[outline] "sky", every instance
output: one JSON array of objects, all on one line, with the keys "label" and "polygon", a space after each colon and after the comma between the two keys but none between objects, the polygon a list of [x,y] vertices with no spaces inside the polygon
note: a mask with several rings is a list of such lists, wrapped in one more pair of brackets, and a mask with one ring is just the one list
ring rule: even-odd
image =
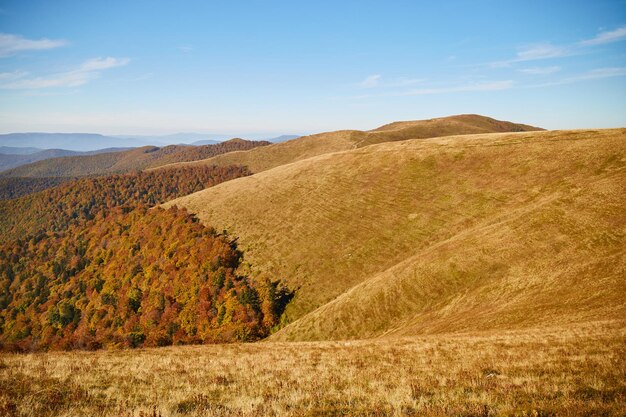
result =
[{"label": "sky", "polygon": [[470,112],[551,129],[626,127],[626,0],[509,1],[505,0],[427,1],[153,1],[63,1],[0,0],[0,133],[41,131],[147,135],[181,132],[261,134],[303,134],[342,129],[371,129],[391,121],[424,119]]}]

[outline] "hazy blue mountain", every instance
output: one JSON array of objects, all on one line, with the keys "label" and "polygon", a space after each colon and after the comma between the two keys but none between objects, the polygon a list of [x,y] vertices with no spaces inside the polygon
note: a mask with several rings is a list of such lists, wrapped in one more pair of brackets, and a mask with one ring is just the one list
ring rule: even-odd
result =
[{"label": "hazy blue mountain", "polygon": [[13,133],[0,135],[0,145],[10,147],[34,147],[44,149],[60,149],[74,151],[93,151],[108,148],[128,148],[145,146],[151,144],[142,140],[131,138],[122,138],[89,133]]},{"label": "hazy blue mountain", "polygon": [[[127,138],[137,140],[155,145],[187,144],[195,145],[196,146],[210,144],[215,144],[228,139],[232,137],[232,135],[224,134],[216,134],[210,133],[206,134],[198,133],[174,133],[176,134],[160,135],[116,135],[115,138]],[[202,143],[196,143],[198,142],[204,142]]]},{"label": "hazy blue mountain", "polygon": [[50,133],[37,132],[33,133],[22,133],[0,134],[0,154],[11,155],[21,155],[34,154],[46,150],[63,150],[79,152],[95,151],[107,148],[133,148],[151,145],[160,146],[175,144],[188,144],[196,146],[215,144],[236,137],[243,137],[255,140],[265,140],[275,143],[295,139],[301,135],[281,135],[267,139],[270,134],[257,134],[241,135],[210,133],[179,133],[164,135],[118,135],[112,136],[90,133]]},{"label": "hazy blue mountain", "polygon": [[174,133],[176,134],[149,136],[139,136],[135,135],[125,136],[115,136],[119,138],[125,137],[140,140],[158,145],[171,144],[188,144],[196,146],[209,145],[214,144],[238,137],[250,140],[266,140],[274,143],[286,141],[300,137],[302,135],[281,135],[267,139],[268,134],[257,133],[255,134],[231,134],[209,133]]},{"label": "hazy blue mountain", "polygon": [[288,141],[299,137],[302,135],[282,135],[277,137],[266,139],[264,140],[266,140],[273,143],[276,143]]},{"label": "hazy blue mountain", "polygon": [[[281,135],[276,137],[268,138],[257,135],[239,135],[236,137],[245,137],[251,140],[265,140],[274,143],[282,142],[298,138],[301,135]],[[191,143],[191,144],[196,146],[214,144],[228,139],[225,137],[219,140],[212,140],[210,139],[206,140],[202,140]]]},{"label": "hazy blue mountain", "polygon": [[220,141],[207,139],[208,140],[202,140],[196,141],[190,144],[196,146],[211,145],[215,144],[220,143]]},{"label": "hazy blue mountain", "polygon": [[0,154],[9,155],[26,155],[31,154],[42,151],[43,149],[31,147],[16,147],[0,146]]},{"label": "hazy blue mountain", "polygon": [[48,149],[29,154],[6,154],[0,153],[0,171],[6,170],[30,163],[52,158],[70,156],[93,155],[103,153],[118,152],[128,150],[134,148],[106,148],[92,151],[82,152],[60,149]]}]

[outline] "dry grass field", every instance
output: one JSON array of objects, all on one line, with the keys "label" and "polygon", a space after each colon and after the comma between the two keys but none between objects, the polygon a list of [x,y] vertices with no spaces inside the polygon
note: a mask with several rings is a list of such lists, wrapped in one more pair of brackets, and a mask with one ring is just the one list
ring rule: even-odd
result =
[{"label": "dry grass field", "polygon": [[263,343],[180,347],[119,351],[41,353],[25,355],[4,354],[0,356],[0,415],[7,416],[263,416],[617,416],[626,413],[626,328],[623,321],[608,321],[520,331],[482,332],[342,342]]}]

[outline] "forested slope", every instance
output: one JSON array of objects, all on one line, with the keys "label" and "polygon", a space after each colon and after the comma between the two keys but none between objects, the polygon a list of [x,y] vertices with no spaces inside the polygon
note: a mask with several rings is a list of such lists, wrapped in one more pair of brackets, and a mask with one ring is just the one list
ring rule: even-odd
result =
[{"label": "forested slope", "polygon": [[57,231],[65,229],[70,225],[92,219],[101,213],[118,206],[154,205],[178,197],[186,195],[223,182],[249,174],[248,168],[237,166],[224,167],[206,166],[161,170],[147,173],[141,172],[75,180],[47,190],[12,200],[0,201],[0,234],[5,239],[10,240],[44,231]]},{"label": "forested slope", "polygon": [[136,209],[113,208],[109,213],[99,212],[88,223],[71,225],[65,232],[50,233],[0,245],[0,347],[9,350],[24,350],[117,347],[161,346],[173,344],[208,343],[255,340],[267,335],[277,321],[289,294],[271,281],[251,282],[235,273],[242,256],[230,238],[202,225],[183,210],[148,209],[144,206]]}]

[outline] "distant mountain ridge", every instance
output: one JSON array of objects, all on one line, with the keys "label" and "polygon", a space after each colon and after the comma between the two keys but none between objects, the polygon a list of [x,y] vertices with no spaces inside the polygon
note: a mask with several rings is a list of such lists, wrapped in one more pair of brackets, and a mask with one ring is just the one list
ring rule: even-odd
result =
[{"label": "distant mountain ridge", "polygon": [[220,143],[220,141],[207,139],[208,140],[201,140],[191,143],[191,145],[196,146],[210,145]]},{"label": "distant mountain ridge", "polygon": [[0,146],[0,154],[11,155],[24,155],[31,154],[45,150],[43,149],[32,147],[18,147]]},{"label": "distant mountain ridge", "polygon": [[[53,158],[72,156],[80,156],[95,155],[105,153],[109,153],[126,151],[134,148],[107,148],[93,151],[80,152],[61,149],[51,149],[39,150],[32,153],[16,154],[18,153],[8,154],[0,153],[0,171],[2,171],[35,162]],[[12,149],[21,149],[19,148],[9,148],[9,152]],[[37,149],[35,148],[22,148],[25,149]]]},{"label": "distant mountain ridge", "polygon": [[33,147],[43,149],[61,149],[71,151],[85,152],[111,148],[131,148],[149,145],[150,143],[135,139],[129,138],[120,138],[92,133],[56,133],[32,132],[30,133],[13,133],[0,135],[0,144],[9,147]]},{"label": "distant mountain ridge", "polygon": [[259,172],[293,162],[332,152],[343,151],[379,143],[457,135],[506,132],[540,131],[545,129],[527,125],[498,120],[484,116],[472,114],[465,114],[433,119],[391,123],[370,131],[348,130],[341,130],[310,135],[274,144],[270,146],[249,151],[217,156],[207,160],[187,162],[189,164],[228,165],[235,164],[246,165],[253,172]]},{"label": "distant mountain ridge", "polygon": [[18,133],[0,134],[0,154],[29,154],[51,149],[60,149],[77,152],[85,152],[111,148],[134,148],[146,146],[162,146],[180,144],[199,146],[220,143],[235,137],[245,137],[251,140],[264,140],[275,143],[300,137],[299,135],[285,134],[273,137],[266,137],[271,135],[252,134],[190,133],[179,133],[163,135],[105,135],[94,133],[62,133],[29,132],[25,133]]},{"label": "distant mountain ridge", "polygon": [[249,141],[238,138],[212,145],[197,146],[187,145],[171,145],[163,147],[147,146],[119,152],[110,152],[91,155],[81,155],[47,159],[17,167],[0,173],[0,177],[73,177],[122,173],[149,168],[153,168],[167,164],[204,159],[227,152],[247,150],[257,147],[271,145],[266,141]]},{"label": "distant mountain ridge", "polygon": [[287,141],[299,138],[302,135],[283,135],[275,137],[266,139],[268,141],[274,143],[278,143]]}]

